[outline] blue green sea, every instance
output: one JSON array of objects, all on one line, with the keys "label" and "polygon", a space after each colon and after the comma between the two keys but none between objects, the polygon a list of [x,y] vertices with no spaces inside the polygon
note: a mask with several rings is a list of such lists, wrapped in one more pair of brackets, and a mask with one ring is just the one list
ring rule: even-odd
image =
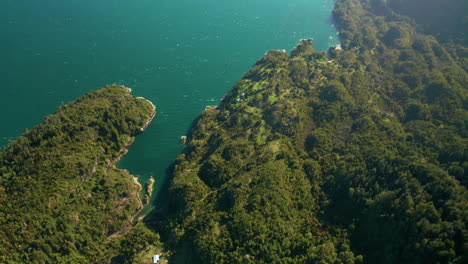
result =
[{"label": "blue green sea", "polygon": [[148,0],[1,0],[0,5],[0,59],[1,94],[0,99],[0,146],[5,146],[10,141],[22,134],[25,128],[31,128],[40,123],[43,117],[54,112],[57,106],[73,100],[91,90],[97,89],[107,84],[121,84],[133,89],[133,95],[142,96],[152,101],[157,107],[157,116],[147,131],[138,137],[118,166],[140,176],[139,181],[144,183],[153,175],[156,181],[155,192],[158,193],[166,178],[166,171],[184,147],[179,142],[180,137],[186,134],[194,120],[206,105],[216,105],[224,95],[250,68],[254,63],[270,49],[285,49],[289,51],[303,38],[313,38],[314,48],[324,51],[339,43],[331,17],[334,0]]}]

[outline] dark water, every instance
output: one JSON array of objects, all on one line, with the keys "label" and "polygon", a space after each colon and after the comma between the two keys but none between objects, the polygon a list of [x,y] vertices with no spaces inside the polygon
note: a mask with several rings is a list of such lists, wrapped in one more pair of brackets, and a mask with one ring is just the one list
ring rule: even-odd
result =
[{"label": "dark water", "polygon": [[89,91],[111,83],[121,84],[133,88],[133,95],[145,97],[155,103],[158,113],[152,124],[145,133],[139,136],[127,155],[119,162],[119,167],[127,169],[133,174],[141,176],[140,180],[143,184],[152,174],[156,180],[156,193],[160,188],[166,170],[183,148],[179,143],[179,137],[185,134],[192,122],[206,105],[215,105],[242,75],[269,49],[285,49],[289,51],[303,38],[313,38],[315,49],[324,50],[338,42],[331,20],[332,0],[140,0],[136,1],[112,0],[1,0],[0,5],[0,75],[1,81],[0,112],[0,147],[22,134],[24,128],[30,128],[41,122],[44,116],[53,112],[58,105],[66,103]]}]

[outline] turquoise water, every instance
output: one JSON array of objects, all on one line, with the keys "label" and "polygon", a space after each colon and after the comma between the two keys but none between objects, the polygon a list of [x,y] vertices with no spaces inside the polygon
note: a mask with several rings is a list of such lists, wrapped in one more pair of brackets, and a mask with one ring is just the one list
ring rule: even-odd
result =
[{"label": "turquoise water", "polygon": [[0,30],[2,37],[0,44],[0,76],[2,84],[0,102],[0,147],[22,134],[24,128],[30,128],[41,122],[44,116],[53,112],[57,106],[75,99],[84,93],[110,83],[122,84],[133,89],[133,94],[153,101],[157,107],[158,114],[146,132],[139,136],[127,155],[119,162],[119,167],[127,169],[133,174],[141,176],[140,180],[143,184],[152,174],[156,180],[156,193],[160,189],[165,177],[166,170],[183,148],[179,143],[179,138],[186,133],[192,122],[206,105],[215,105],[243,74],[269,49],[285,49],[289,51],[303,38],[313,38],[315,48],[326,51],[329,46],[338,44],[336,32],[330,21],[334,0],[239,0],[235,1],[219,0],[126,0],[1,0],[0,5]]}]

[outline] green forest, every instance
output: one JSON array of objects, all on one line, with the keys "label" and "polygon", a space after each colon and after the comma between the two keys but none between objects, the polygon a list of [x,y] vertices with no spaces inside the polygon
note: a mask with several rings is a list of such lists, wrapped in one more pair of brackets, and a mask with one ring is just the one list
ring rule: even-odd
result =
[{"label": "green forest", "polygon": [[[118,233],[141,207],[138,195],[139,187],[127,172],[114,167],[115,161],[123,154],[135,135],[141,132],[154,115],[155,110],[151,103],[143,99],[131,96],[128,88],[116,85],[111,85],[89,93],[68,104],[59,107],[55,113],[44,118],[43,123],[30,130],[7,146],[0,155],[0,263],[96,263],[119,254],[120,244],[124,245],[127,238],[108,239],[111,235]],[[136,228],[130,235],[142,233],[157,242],[154,234],[144,232],[143,228]],[[124,252],[129,252],[132,248],[126,247]]]},{"label": "green forest", "polygon": [[219,106],[209,106],[200,114],[187,138],[186,147],[174,163],[168,188],[167,204],[160,205],[140,222],[135,218],[143,206],[138,194],[141,188],[129,173],[114,166],[137,135],[143,131],[155,115],[155,108],[148,100],[131,96],[128,87],[110,85],[89,93],[68,104],[60,106],[40,124],[6,146],[0,154],[0,263],[143,263],[149,261],[150,248],[159,248],[171,263],[468,263],[468,109],[467,3],[463,0],[336,0],[333,16],[342,45],[323,52],[313,49],[313,40],[303,40],[289,53],[275,49],[262,56],[223,99]]},{"label": "green forest", "polygon": [[[174,248],[173,261],[179,261],[178,252],[191,252],[190,261],[194,263],[460,263],[468,262],[467,225],[468,218],[467,181],[468,166],[466,40],[456,33],[466,28],[465,8],[456,13],[440,14],[441,9],[431,10],[452,27],[433,28],[430,21],[412,14],[415,9],[404,9],[405,5],[430,7],[442,1],[428,1],[337,0],[333,15],[338,27],[342,48],[331,48],[327,54],[313,49],[311,41],[303,40],[290,54],[273,50],[260,59],[226,96],[219,107],[203,111],[189,137],[186,151],[178,157],[170,190],[170,204],[165,221],[160,228],[170,247]],[[463,5],[464,1],[447,1]]]}]

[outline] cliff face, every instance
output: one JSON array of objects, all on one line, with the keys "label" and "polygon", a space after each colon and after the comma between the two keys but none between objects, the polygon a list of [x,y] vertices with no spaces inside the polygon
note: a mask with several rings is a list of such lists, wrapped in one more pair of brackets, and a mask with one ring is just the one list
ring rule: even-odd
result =
[{"label": "cliff face", "polygon": [[42,263],[90,263],[110,258],[106,245],[108,236],[120,230],[140,207],[137,188],[128,173],[114,167],[114,162],[122,155],[131,140],[154,115],[155,111],[154,106],[146,100],[132,97],[129,89],[122,86],[110,85],[89,93],[66,105],[59,107],[56,113],[46,117],[42,123],[8,145],[0,154],[0,263],[24,263],[31,261]]},{"label": "cliff face", "polygon": [[308,41],[303,41],[289,54],[279,51],[270,51],[240,80],[218,108],[203,111],[187,144],[187,151],[178,157],[170,190],[172,210],[166,228],[172,232],[170,243],[175,247],[191,240],[192,258],[204,263],[273,263],[336,262],[397,263],[458,262],[466,259],[466,192],[468,162],[467,135],[467,74],[435,38],[420,33],[402,16],[383,16],[369,1],[339,0],[334,12],[343,42],[343,50],[330,50],[330,56],[314,50]]}]

